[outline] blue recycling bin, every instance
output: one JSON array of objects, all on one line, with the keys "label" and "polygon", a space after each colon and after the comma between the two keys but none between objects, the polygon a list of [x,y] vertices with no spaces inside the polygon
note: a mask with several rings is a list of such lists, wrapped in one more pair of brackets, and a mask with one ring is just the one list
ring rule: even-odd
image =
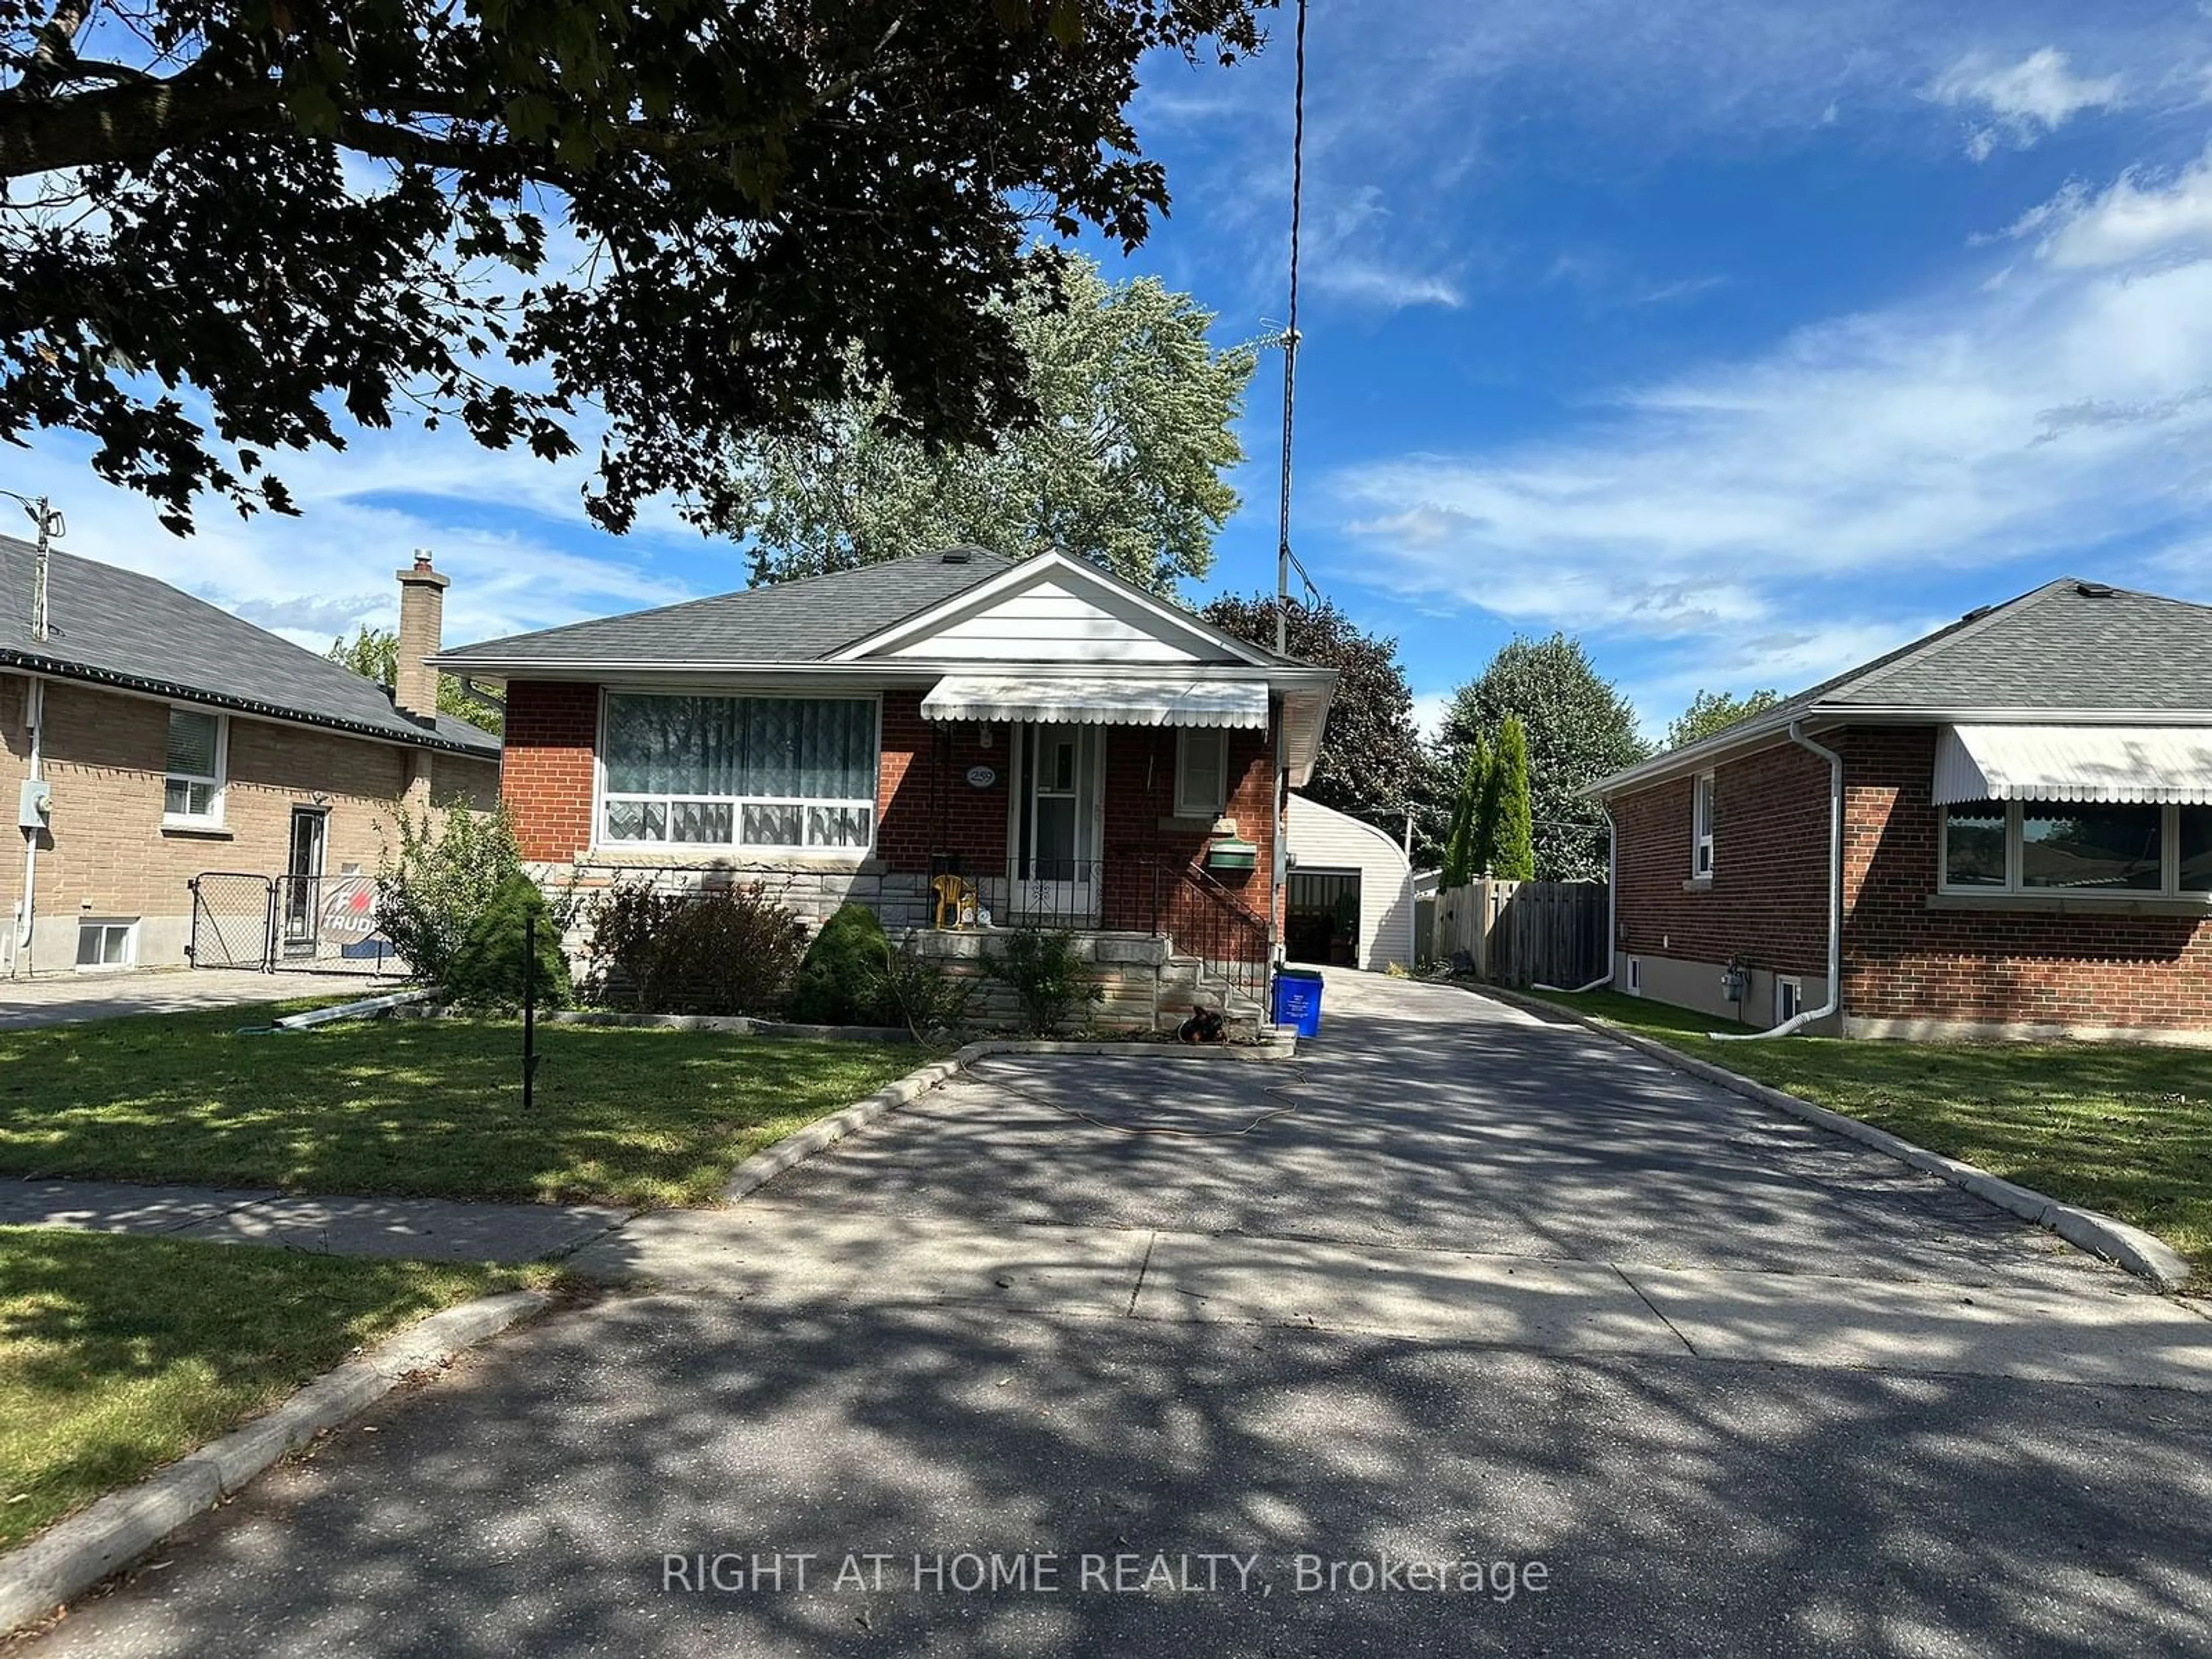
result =
[{"label": "blue recycling bin", "polygon": [[1316,1036],[1320,1029],[1324,978],[1318,970],[1279,966],[1273,979],[1271,1018],[1275,1025],[1290,1027],[1303,1037]]}]

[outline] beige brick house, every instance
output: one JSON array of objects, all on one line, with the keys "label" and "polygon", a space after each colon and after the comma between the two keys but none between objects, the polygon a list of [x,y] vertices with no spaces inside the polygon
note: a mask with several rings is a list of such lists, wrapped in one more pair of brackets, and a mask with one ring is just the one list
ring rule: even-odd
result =
[{"label": "beige brick house", "polygon": [[226,872],[198,908],[202,956],[301,965],[374,947],[366,923],[368,887],[398,805],[459,798],[488,808],[498,796],[498,738],[435,710],[436,675],[422,661],[438,645],[445,579],[423,558],[403,573],[399,684],[389,690],[155,579],[55,551],[40,615],[34,548],[0,536],[0,799],[15,808],[18,841],[0,863],[0,976],[183,965],[194,945],[195,880]]}]

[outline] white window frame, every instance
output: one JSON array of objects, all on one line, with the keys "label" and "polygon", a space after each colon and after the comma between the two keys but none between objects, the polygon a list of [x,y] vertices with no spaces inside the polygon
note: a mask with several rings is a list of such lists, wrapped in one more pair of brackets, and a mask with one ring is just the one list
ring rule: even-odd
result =
[{"label": "white window frame", "polygon": [[[1229,732],[1225,727],[1179,727],[1174,785],[1173,816],[1179,817],[1216,819],[1225,811],[1231,790],[1228,770]],[[1218,757],[1215,793],[1210,801],[1191,795],[1188,761],[1193,742],[1211,743]]]},{"label": "white window frame", "polygon": [[1697,774],[1692,781],[1692,880],[1710,882],[1715,871],[1714,819],[1717,815],[1717,774],[1710,769]]},{"label": "white window frame", "polygon": [[[594,849],[624,853],[651,852],[674,862],[696,859],[812,859],[860,863],[873,856],[882,825],[878,799],[751,796],[732,797],[611,792],[607,787],[606,748],[608,700],[611,696],[686,695],[728,698],[772,697],[866,702],[872,705],[875,782],[879,798],[883,775],[883,714],[881,694],[843,691],[813,694],[781,688],[686,688],[677,693],[664,686],[603,685],[600,690],[595,736],[591,847]],[[731,840],[723,842],[622,839],[607,835],[605,812],[610,801],[661,805],[670,814],[678,805],[728,805],[731,809]],[[828,846],[804,844],[806,807],[863,809],[868,812],[869,836],[865,845]],[[799,843],[747,843],[742,839],[744,809],[748,806],[798,806],[802,839]]]},{"label": "white window frame", "polygon": [[[228,716],[217,711],[187,704],[167,704],[164,726],[164,799],[161,822],[165,827],[191,829],[220,828],[223,823],[227,790],[228,744],[230,725]],[[173,772],[167,770],[167,735],[168,717],[179,713],[210,719],[216,722],[215,764],[213,775]],[[167,787],[172,781],[211,786],[210,805],[206,815],[170,812],[167,800]]]},{"label": "white window frame", "polygon": [[1935,807],[1938,818],[1936,890],[1945,896],[1991,898],[2064,898],[2071,902],[2124,903],[2156,899],[2191,899],[2212,897],[2212,891],[2179,887],[2181,805],[2172,803],[2160,804],[2161,866],[2160,885],[2154,889],[2083,889],[2026,885],[2023,880],[2023,826],[2027,807],[2062,808],[2069,805],[2146,805],[2142,803],[2074,803],[2012,800],[2001,803],[2005,808],[2005,877],[2003,885],[1952,884],[1948,876],[1948,839],[1951,806],[1972,803],[1949,803]]},{"label": "white window frame", "polygon": [[1773,995],[1775,1024],[1780,1025],[1803,1011],[1805,1005],[1802,978],[1796,975],[1776,975],[1774,981]]},{"label": "white window frame", "polygon": [[80,953],[86,930],[97,928],[100,931],[104,945],[106,936],[111,930],[120,930],[125,937],[122,957],[117,962],[97,961],[88,963],[79,961],[75,964],[76,971],[81,973],[118,972],[135,968],[139,922],[137,918],[81,916],[78,921]]}]

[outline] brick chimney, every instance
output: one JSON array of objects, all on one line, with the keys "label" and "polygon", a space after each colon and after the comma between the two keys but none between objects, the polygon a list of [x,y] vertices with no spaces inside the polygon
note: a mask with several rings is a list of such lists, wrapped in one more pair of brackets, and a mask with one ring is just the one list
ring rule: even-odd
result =
[{"label": "brick chimney", "polygon": [[396,573],[402,589],[393,697],[398,710],[425,724],[435,720],[439,674],[423,660],[441,647],[443,592],[451,580],[434,568],[428,550],[416,550],[412,567]]}]

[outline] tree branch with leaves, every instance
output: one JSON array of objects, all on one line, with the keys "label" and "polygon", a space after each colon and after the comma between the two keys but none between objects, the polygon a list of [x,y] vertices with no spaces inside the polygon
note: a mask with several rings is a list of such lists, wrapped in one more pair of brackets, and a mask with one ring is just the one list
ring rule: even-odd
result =
[{"label": "tree branch with leaves", "polygon": [[823,403],[890,394],[882,418],[900,434],[931,444],[980,444],[1038,412],[1009,309],[1054,258],[1036,240],[1092,229],[1127,249],[1142,242],[1168,191],[1126,115],[1141,62],[1161,53],[1231,63],[1258,47],[1264,0],[834,0],[766,5],[750,0],[0,0],[0,437],[21,443],[42,428],[88,434],[100,476],[146,493],[179,532],[209,495],[244,511],[293,506],[273,465],[283,452],[345,444],[345,426],[455,421],[479,444],[561,458],[597,443],[586,506],[605,528],[627,528],[643,501],[665,492],[704,527],[730,528],[743,502],[722,488],[713,459],[732,437],[802,430]]}]

